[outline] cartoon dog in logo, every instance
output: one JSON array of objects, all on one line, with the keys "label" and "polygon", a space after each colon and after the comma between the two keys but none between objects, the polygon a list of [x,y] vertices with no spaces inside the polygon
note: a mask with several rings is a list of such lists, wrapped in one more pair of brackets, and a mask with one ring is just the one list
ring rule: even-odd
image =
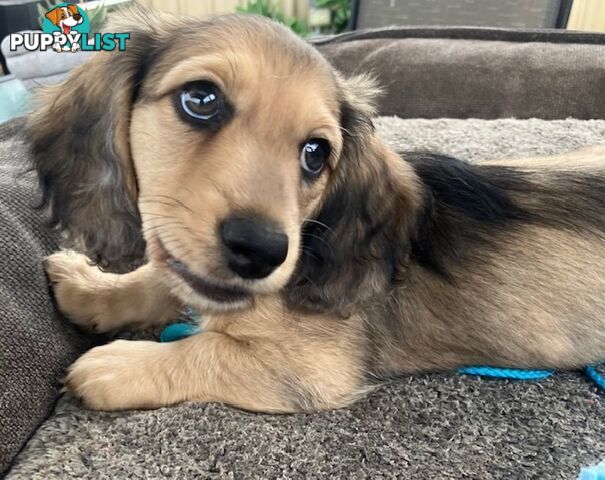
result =
[{"label": "cartoon dog in logo", "polygon": [[[82,23],[83,19],[76,5],[65,5],[67,6],[57,7],[47,12],[45,16],[49,20],[56,26],[60,28],[63,35],[69,35],[74,27]],[[79,43],[73,42],[69,48],[68,44],[62,47],[58,42],[53,45],[53,49],[58,52],[65,51],[70,51],[75,52],[80,49]]]}]

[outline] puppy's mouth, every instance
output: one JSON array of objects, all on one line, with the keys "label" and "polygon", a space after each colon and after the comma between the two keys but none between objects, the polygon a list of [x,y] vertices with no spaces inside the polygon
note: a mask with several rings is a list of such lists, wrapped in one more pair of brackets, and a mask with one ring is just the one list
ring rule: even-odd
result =
[{"label": "puppy's mouth", "polygon": [[217,303],[240,303],[249,299],[251,296],[250,292],[242,288],[228,285],[221,285],[209,279],[200,277],[194,273],[181,261],[172,256],[159,241],[161,250],[162,249],[165,255],[165,262],[172,271],[176,274],[192,289],[201,296]]}]

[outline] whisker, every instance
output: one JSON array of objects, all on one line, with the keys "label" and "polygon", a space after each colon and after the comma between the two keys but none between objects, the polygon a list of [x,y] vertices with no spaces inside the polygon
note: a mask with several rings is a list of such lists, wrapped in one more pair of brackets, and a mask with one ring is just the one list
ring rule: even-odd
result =
[{"label": "whisker", "polygon": [[319,225],[323,227],[328,231],[332,233],[335,231],[326,224],[320,221],[313,219],[308,218],[303,220],[303,223],[313,223]]},{"label": "whisker", "polygon": [[151,197],[158,197],[167,199],[181,206],[187,210],[193,213],[193,210],[183,202],[180,200],[170,196],[166,195],[155,194],[153,195],[141,197],[143,199]]},{"label": "whisker", "polygon": [[301,251],[302,253],[312,257],[313,258],[318,261],[322,261],[323,259],[307,247],[303,246],[301,249]]},{"label": "whisker", "polygon": [[[158,234],[158,232],[163,234],[168,231],[170,231],[170,228],[167,228],[167,225],[156,225],[148,227],[147,227],[141,231],[146,235],[149,234]],[[167,235],[161,235],[163,241],[166,236]]]},{"label": "whisker", "polygon": [[139,211],[141,214],[149,216],[154,216],[160,218],[168,218],[166,219],[175,218],[170,216],[154,212],[149,212]]},{"label": "whisker", "polygon": [[143,227],[143,231],[153,230],[154,229],[166,227],[173,225],[183,225],[182,221],[178,219],[172,219],[168,221],[159,221],[161,222],[154,225],[148,225]]},{"label": "whisker", "polygon": [[139,203],[144,204],[155,204],[167,206],[171,207],[175,207],[175,205],[176,204],[165,201],[155,200],[149,199],[151,200],[146,200],[141,198],[140,200],[139,198]]},{"label": "whisker", "polygon": [[305,274],[301,272],[299,272],[299,275],[302,277],[312,285],[318,290],[321,291],[321,290],[316,283],[312,280]]},{"label": "whisker", "polygon": [[301,232],[301,236],[314,238],[318,240],[324,244],[331,252],[333,249],[332,245],[323,238],[320,236],[307,232],[302,231],[304,232]]},{"label": "whisker", "polygon": [[189,258],[191,257],[195,257],[191,249],[184,245],[182,241],[180,236],[175,234],[167,235],[165,245],[173,254],[175,249],[178,250],[179,258],[184,256]]},{"label": "whisker", "polygon": [[192,195],[195,195],[195,193],[191,188],[186,185],[180,185],[179,188],[183,188],[189,193]]},{"label": "whisker", "polygon": [[183,225],[182,221],[178,219],[159,219],[156,224],[144,224],[142,230],[144,232],[156,230],[159,228],[167,228],[167,230],[170,230],[170,227],[179,226]]}]

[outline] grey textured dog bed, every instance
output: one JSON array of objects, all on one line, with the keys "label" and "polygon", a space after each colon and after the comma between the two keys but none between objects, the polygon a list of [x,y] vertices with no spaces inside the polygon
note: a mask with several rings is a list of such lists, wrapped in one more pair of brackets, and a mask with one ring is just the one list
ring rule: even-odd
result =
[{"label": "grey textured dog bed", "polygon": [[[62,397],[53,415],[40,427],[16,461],[7,479],[139,478],[375,478],[574,479],[581,467],[605,459],[605,397],[580,373],[561,373],[548,380],[530,383],[491,380],[447,374],[406,377],[382,389],[348,409],[322,413],[279,416],[247,413],[219,405],[188,404],[152,411],[105,413],[85,411],[72,398]],[[473,160],[518,155],[553,154],[595,144],[605,144],[605,120],[584,121],[502,120],[405,120],[383,117],[376,122],[388,143],[400,149],[431,149]]]},{"label": "grey textured dog bed", "polygon": [[0,125],[0,390],[0,476],[29,436],[49,415],[56,399],[59,377],[63,375],[65,367],[79,355],[91,342],[75,331],[74,327],[62,320],[53,308],[41,262],[42,257],[57,249],[56,243],[48,230],[44,228],[40,212],[32,208],[40,200],[35,175],[25,171],[30,167],[26,148],[20,135],[22,121],[18,120]]}]

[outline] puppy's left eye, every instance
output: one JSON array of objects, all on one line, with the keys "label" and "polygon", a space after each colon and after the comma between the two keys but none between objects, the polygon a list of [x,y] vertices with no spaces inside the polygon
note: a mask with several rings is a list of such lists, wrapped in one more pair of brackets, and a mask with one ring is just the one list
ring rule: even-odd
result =
[{"label": "puppy's left eye", "polygon": [[321,139],[310,139],[303,144],[300,158],[300,162],[303,173],[307,178],[314,178],[320,175],[324,168],[330,154],[330,146],[327,140]]},{"label": "puppy's left eye", "polygon": [[220,115],[223,105],[223,96],[218,86],[208,81],[197,81],[186,84],[179,92],[179,106],[183,114],[190,120],[197,122],[206,122]]}]

